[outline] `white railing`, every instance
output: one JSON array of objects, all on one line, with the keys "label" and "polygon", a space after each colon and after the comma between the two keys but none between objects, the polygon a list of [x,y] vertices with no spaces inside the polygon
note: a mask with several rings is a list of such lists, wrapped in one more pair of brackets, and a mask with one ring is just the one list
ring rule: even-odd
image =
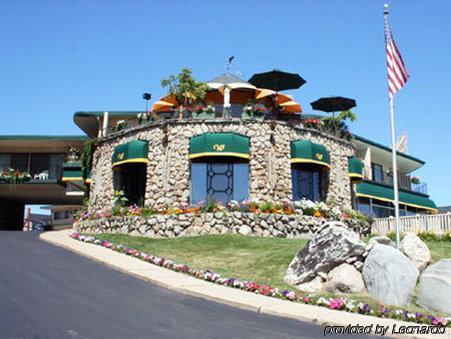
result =
[{"label": "white railing", "polygon": [[[447,214],[442,214],[410,216],[400,217],[401,232],[406,233],[410,232],[414,233],[423,232],[429,232],[437,234],[442,234],[447,232],[451,232],[451,213],[445,213]],[[388,218],[376,218],[372,226],[372,233],[376,233],[380,235],[385,235],[391,232],[395,232],[395,220],[393,216]]]}]

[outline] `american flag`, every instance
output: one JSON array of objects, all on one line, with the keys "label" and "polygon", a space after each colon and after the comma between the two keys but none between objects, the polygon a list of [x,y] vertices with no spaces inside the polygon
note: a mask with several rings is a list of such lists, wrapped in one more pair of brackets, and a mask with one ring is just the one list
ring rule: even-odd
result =
[{"label": "american flag", "polygon": [[386,18],[385,25],[386,51],[387,57],[387,68],[388,74],[389,92],[390,98],[393,98],[396,93],[405,85],[409,77],[409,74],[393,38],[387,19]]}]

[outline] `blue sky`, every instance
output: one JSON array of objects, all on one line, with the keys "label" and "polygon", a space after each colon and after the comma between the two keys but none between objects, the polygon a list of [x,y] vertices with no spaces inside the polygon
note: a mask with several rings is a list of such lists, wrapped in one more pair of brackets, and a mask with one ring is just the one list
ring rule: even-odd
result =
[{"label": "blue sky", "polygon": [[[164,94],[159,82],[163,77],[177,72],[184,67],[190,67],[199,79],[208,80],[224,72],[225,59],[232,54],[236,57],[233,70],[247,80],[253,73],[277,68],[300,73],[308,83],[292,93],[307,113],[311,112],[309,103],[324,95],[343,95],[356,99],[359,120],[351,126],[353,132],[385,144],[390,140],[383,30],[382,1],[234,1],[128,1],[48,1],[0,2],[0,44],[1,48],[0,71],[0,134],[81,134],[72,121],[73,112],[80,110],[143,110],[142,92],[152,92],[155,99]],[[430,193],[438,205],[451,204],[449,177],[451,162],[449,131],[451,127],[448,100],[450,94],[451,26],[449,22],[451,3],[445,0],[391,1],[391,24],[394,36],[411,74],[408,84],[395,98],[398,132],[407,131],[409,135],[409,153],[427,161],[426,166],[417,172],[428,184]]]}]

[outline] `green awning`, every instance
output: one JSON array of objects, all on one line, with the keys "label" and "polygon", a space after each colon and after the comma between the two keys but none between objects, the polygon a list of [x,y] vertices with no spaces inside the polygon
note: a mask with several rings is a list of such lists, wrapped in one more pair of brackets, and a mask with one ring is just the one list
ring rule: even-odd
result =
[{"label": "green awning", "polygon": [[[357,196],[360,197],[371,198],[382,201],[393,202],[394,197],[394,193],[393,188],[387,187],[387,186],[365,181],[361,183],[357,184]],[[400,203],[409,206],[421,209],[424,209],[434,211],[438,210],[435,204],[427,195],[418,194],[399,190],[399,197]]]},{"label": "green awning", "polygon": [[67,162],[63,164],[63,174],[62,181],[81,181],[83,180],[82,171],[82,167],[80,162]]},{"label": "green awning", "polygon": [[112,161],[112,167],[126,163],[148,163],[148,142],[140,140],[134,140],[127,143],[116,146],[113,154]]},{"label": "green awning", "polygon": [[205,133],[191,138],[189,145],[189,157],[190,159],[202,157],[217,156],[223,156],[236,157],[248,159],[249,157],[249,138],[235,133]]},{"label": "green awning", "polygon": [[314,143],[308,140],[299,140],[291,142],[291,163],[309,163],[318,164],[330,168],[330,156],[328,151],[323,145]]},{"label": "green awning", "polygon": [[349,158],[348,159],[348,175],[353,179],[359,180],[363,179],[363,171],[364,167],[363,162],[359,159],[355,157],[351,157]]}]

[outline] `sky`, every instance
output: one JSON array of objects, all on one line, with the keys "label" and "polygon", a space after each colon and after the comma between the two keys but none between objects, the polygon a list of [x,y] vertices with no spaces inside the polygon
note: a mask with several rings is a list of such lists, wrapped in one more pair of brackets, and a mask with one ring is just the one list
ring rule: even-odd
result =
[{"label": "sky", "polygon": [[[189,66],[199,80],[206,81],[225,72],[226,58],[235,56],[232,72],[247,80],[255,73],[275,68],[298,73],[308,82],[299,89],[291,92],[307,114],[312,112],[309,103],[323,96],[338,95],[354,98],[358,104],[354,110],[359,120],[350,125],[353,132],[386,145],[390,144],[390,133],[382,6],[385,1],[373,0],[327,0],[267,1],[256,0],[202,1],[198,0],[150,1],[3,1],[0,6],[0,134],[82,134],[72,120],[74,111],[101,110],[142,110],[145,106],[141,93],[150,92],[155,100],[166,93],[159,84],[161,79]],[[449,100],[451,89],[451,44],[450,1],[444,0],[390,1],[390,21],[394,37],[411,75],[407,85],[395,97],[397,134],[407,131],[409,153],[427,162],[416,174],[428,185],[429,193],[438,205],[451,205],[450,181],[451,155]]]}]

